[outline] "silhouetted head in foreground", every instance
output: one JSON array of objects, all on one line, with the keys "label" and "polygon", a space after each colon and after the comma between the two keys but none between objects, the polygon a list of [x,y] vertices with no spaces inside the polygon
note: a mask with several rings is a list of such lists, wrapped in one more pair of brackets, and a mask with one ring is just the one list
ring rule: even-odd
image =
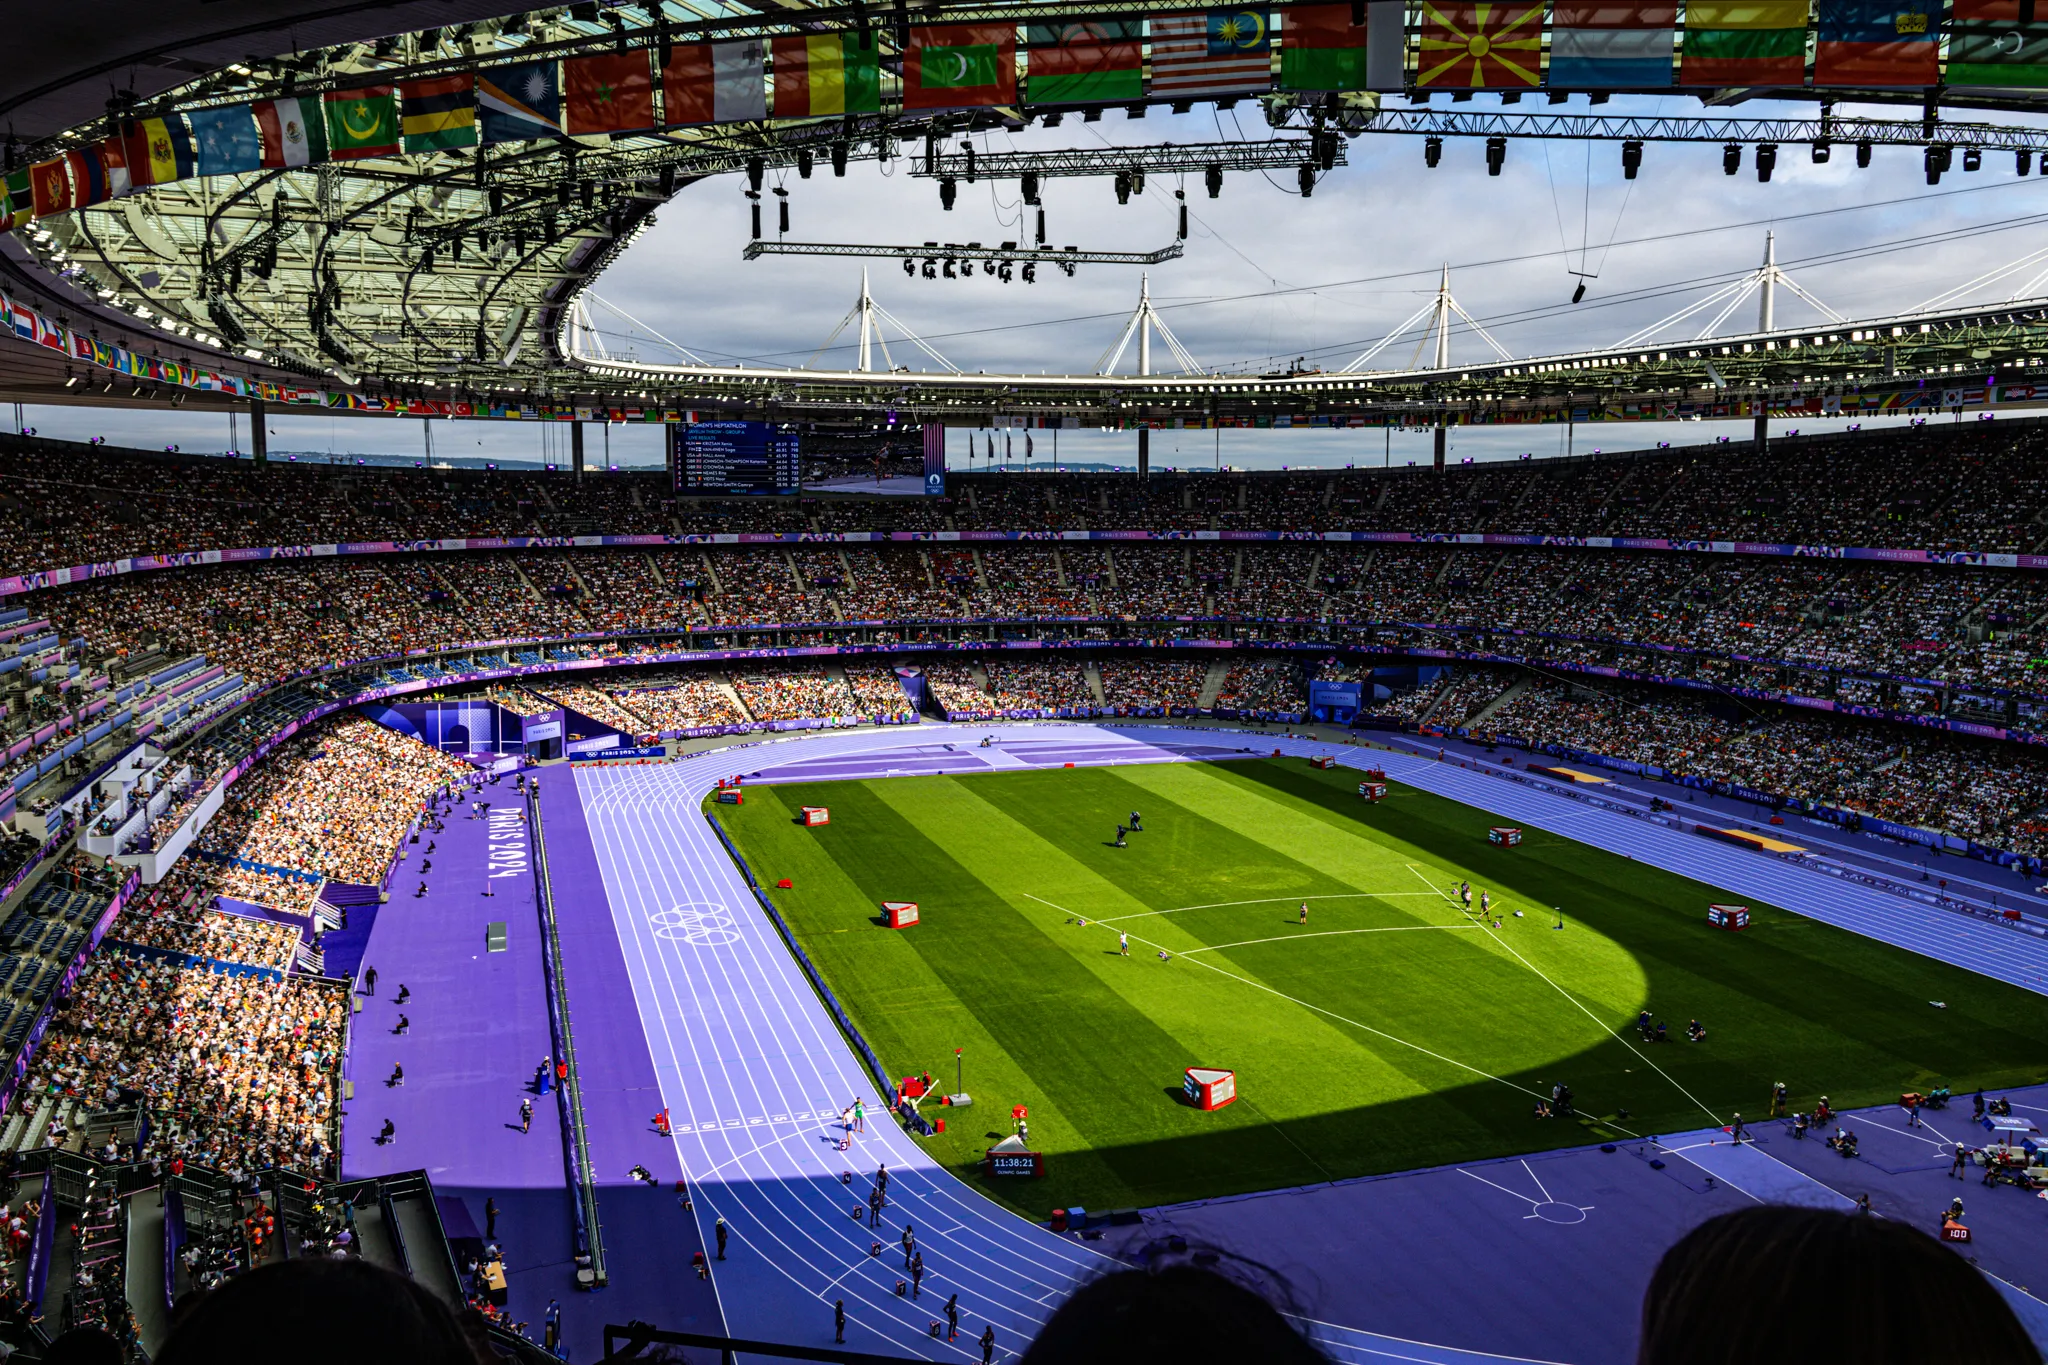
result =
[{"label": "silhouetted head in foreground", "polygon": [[1865,1215],[1767,1205],[1724,1215],[1703,1223],[1665,1253],[1644,1296],[1638,1365],[1753,1365],[1757,1361],[1830,1359],[1868,1365],[2041,1365],[2041,1355],[2000,1293],[1955,1251],[1910,1226]]},{"label": "silhouetted head in foreground", "polygon": [[155,1359],[155,1365],[218,1365],[222,1362],[285,1359],[303,1365],[479,1365],[479,1359],[453,1311],[407,1277],[359,1260],[299,1259],[266,1265],[231,1279],[205,1295],[177,1326]]},{"label": "silhouetted head in foreground", "polygon": [[1176,1264],[1155,1271],[1131,1270],[1109,1274],[1075,1291],[1050,1318],[1024,1355],[1022,1365],[1197,1365],[1207,1362],[1259,1362],[1263,1365],[1328,1365],[1324,1354],[1300,1335],[1270,1302],[1231,1278],[1197,1266]]}]

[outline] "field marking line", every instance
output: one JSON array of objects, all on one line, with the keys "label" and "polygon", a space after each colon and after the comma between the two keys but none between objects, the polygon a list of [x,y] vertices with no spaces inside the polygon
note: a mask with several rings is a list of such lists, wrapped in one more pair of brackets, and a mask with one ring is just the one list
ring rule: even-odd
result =
[{"label": "field marking line", "polygon": [[1521,1163],[1535,1185],[1546,1201],[1555,1202],[1541,1181],[1536,1175],[1528,1160],[1524,1159]]},{"label": "field marking line", "polygon": [[1292,941],[1317,937],[1393,932],[1478,930],[1479,925],[1412,925],[1333,931],[1319,931],[1305,934],[1285,935],[1218,945],[1211,945],[1183,951],[1180,955],[1184,957],[1197,953],[1275,942]]},{"label": "field marking line", "polygon": [[[1491,937],[1527,968],[1571,1003],[1603,1030],[1667,1081],[1689,1101],[1703,1110],[1718,1127],[1723,1126],[1718,1115],[1660,1066],[1624,1038],[1573,994],[1537,967],[1512,946],[1502,934],[1489,931]],[[1452,905],[1457,904],[1449,894],[1436,887],[1412,864],[1407,864],[1410,871]]]},{"label": "field marking line", "polygon": [[[1196,965],[1362,1031],[1384,1039],[1488,1080],[1494,1081],[1540,1099],[1540,1093],[1505,1078],[1439,1053],[1412,1042],[1287,994],[1262,982],[1233,973],[1205,961],[1191,960]],[[1070,915],[1076,912],[1031,893],[1022,893],[1028,898]],[[1138,942],[1162,952],[1167,951],[1163,945],[1137,937]]]},{"label": "field marking line", "polygon": [[1099,923],[1114,923],[1134,918],[1169,915],[1186,911],[1214,908],[1228,908],[1253,905],[1344,899],[1404,897],[1413,896],[1417,897],[1428,896],[1433,892],[1413,892],[1388,891],[1384,892],[1336,893],[1303,896],[1286,896],[1193,905],[1142,912],[1095,921]]}]

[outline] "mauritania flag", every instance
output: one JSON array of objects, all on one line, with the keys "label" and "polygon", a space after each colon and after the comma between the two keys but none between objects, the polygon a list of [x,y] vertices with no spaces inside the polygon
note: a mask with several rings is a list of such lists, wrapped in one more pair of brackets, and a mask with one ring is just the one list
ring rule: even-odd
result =
[{"label": "mauritania flag", "polygon": [[261,164],[261,146],[257,126],[249,106],[239,105],[231,107],[191,110],[185,116],[194,144],[196,173],[202,176],[238,174],[258,170]]},{"label": "mauritania flag", "polygon": [[1953,0],[1949,21],[1947,83],[1953,86],[2040,88],[2048,85],[2048,12],[2036,20],[2030,0]]},{"label": "mauritania flag", "polygon": [[879,52],[872,41],[864,50],[858,33],[803,34],[772,39],[774,109],[777,118],[878,112],[880,108]]},{"label": "mauritania flag", "polygon": [[287,97],[258,103],[252,106],[261,141],[261,166],[267,169],[280,169],[316,164],[326,159],[324,120],[316,100],[310,97]]},{"label": "mauritania flag", "polygon": [[1152,59],[1151,95],[1158,97],[1181,97],[1243,93],[1268,89],[1272,83],[1272,47],[1269,20],[1263,9],[1205,11],[1151,18]]},{"label": "mauritania flag", "polygon": [[447,77],[404,83],[398,87],[401,101],[403,145],[407,154],[475,146],[478,140],[475,100],[475,77],[470,72]]},{"label": "mauritania flag", "polygon": [[324,101],[330,158],[336,160],[362,159],[397,155],[401,144],[394,85],[383,85],[327,92]]},{"label": "mauritania flag", "polygon": [[1808,11],[1808,0],[1688,0],[1678,83],[1685,86],[1797,86],[1804,82],[1805,45]]},{"label": "mauritania flag", "polygon": [[478,74],[476,93],[483,143],[490,144],[562,135],[560,83],[557,63],[551,59],[491,69]]},{"label": "mauritania flag", "polygon": [[902,101],[904,109],[934,109],[1012,104],[1016,101],[1016,31],[1014,25],[949,24],[911,27],[903,61]]},{"label": "mauritania flag", "polygon": [[1670,86],[1675,82],[1675,37],[1677,11],[1675,3],[1617,3],[1607,0],[1578,3],[1556,0],[1552,13],[1551,43],[1546,83],[1553,90],[1637,89]]},{"label": "mauritania flag", "polygon": [[1101,103],[1135,101],[1144,98],[1140,20],[1072,20],[1056,24],[1027,25],[1028,99],[1033,104]]}]

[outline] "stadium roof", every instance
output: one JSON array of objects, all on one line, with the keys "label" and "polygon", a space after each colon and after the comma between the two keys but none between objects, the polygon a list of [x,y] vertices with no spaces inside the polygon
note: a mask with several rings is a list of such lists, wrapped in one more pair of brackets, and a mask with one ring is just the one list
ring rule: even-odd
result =
[{"label": "stadium roof", "polygon": [[[761,370],[625,363],[575,352],[575,299],[671,197],[705,176],[803,163],[917,153],[933,127],[1020,126],[1034,110],[988,107],[967,111],[740,121],[626,134],[558,137],[188,178],[37,220],[0,239],[0,292],[59,319],[74,336],[273,384],[405,400],[637,403],[771,417],[859,420],[881,408],[966,422],[997,415],[1074,417],[1091,424],[1192,417],[1366,413],[1424,423],[1560,411],[1594,402],[1778,400],[1817,389],[1871,393],[1982,381],[1987,370],[2032,367],[2047,304],[2026,304],[1658,347],[1402,373],[1071,377]],[[15,53],[0,98],[26,159],[85,149],[149,116],[477,71],[518,58],[594,56],[712,38],[860,30],[887,40],[906,15],[789,4],[666,2],[543,8],[504,17],[502,0],[386,4],[222,0],[176,10],[125,3],[41,8],[12,21]],[[0,342],[0,397],[34,401],[165,402],[169,388],[75,363],[78,354]],[[917,18],[1015,23],[1064,16],[1139,16],[1185,9],[1181,0],[1019,5],[986,1],[923,6]],[[1377,96],[1271,96],[1318,138],[1365,127]],[[1811,100],[1825,91],[1770,91]]]}]

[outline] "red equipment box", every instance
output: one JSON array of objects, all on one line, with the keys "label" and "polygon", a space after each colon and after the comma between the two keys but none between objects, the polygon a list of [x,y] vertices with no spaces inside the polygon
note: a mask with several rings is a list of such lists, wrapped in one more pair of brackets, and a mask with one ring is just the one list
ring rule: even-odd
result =
[{"label": "red equipment box", "polygon": [[1336,760],[1334,755],[1314,755],[1310,760],[1312,767],[1319,769],[1329,769],[1335,766]]},{"label": "red equipment box", "polygon": [[717,803],[739,805],[743,805],[743,794],[740,790],[732,788],[725,788],[715,792],[713,800]]},{"label": "red equipment box", "polygon": [[926,1087],[921,1077],[915,1076],[902,1077],[899,1087],[899,1093],[904,1097],[910,1099],[920,1099],[926,1094]]},{"label": "red equipment box", "polygon": [[801,823],[807,827],[823,826],[830,824],[829,808],[804,806],[800,807]]},{"label": "red equipment box", "polygon": [[920,920],[919,907],[916,902],[882,902],[882,909],[887,921],[887,927],[899,929],[916,925]]},{"label": "red equipment box", "polygon": [[1515,827],[1488,827],[1488,842],[1494,845],[1511,847],[1519,845],[1522,839],[1522,831]]},{"label": "red equipment box", "polygon": [[1368,781],[1359,783],[1358,791],[1361,796],[1369,802],[1379,802],[1386,796],[1387,788],[1385,783]]},{"label": "red equipment box", "polygon": [[1218,1109],[1237,1099],[1234,1070],[1190,1067],[1184,1073],[1184,1092],[1192,1104],[1205,1111]]},{"label": "red equipment box", "polygon": [[1363,770],[1362,776],[1367,780],[1384,782],[1388,779],[1386,773],[1382,767],[1371,767]]},{"label": "red equipment box", "polygon": [[1748,907],[1735,905],[1709,904],[1707,916],[1708,922],[1716,927],[1732,931],[1747,929],[1750,913]]},{"label": "red equipment box", "polygon": [[1957,1243],[1969,1243],[1971,1239],[1970,1229],[1961,1223],[1945,1219],[1941,1229],[1941,1240]]}]

